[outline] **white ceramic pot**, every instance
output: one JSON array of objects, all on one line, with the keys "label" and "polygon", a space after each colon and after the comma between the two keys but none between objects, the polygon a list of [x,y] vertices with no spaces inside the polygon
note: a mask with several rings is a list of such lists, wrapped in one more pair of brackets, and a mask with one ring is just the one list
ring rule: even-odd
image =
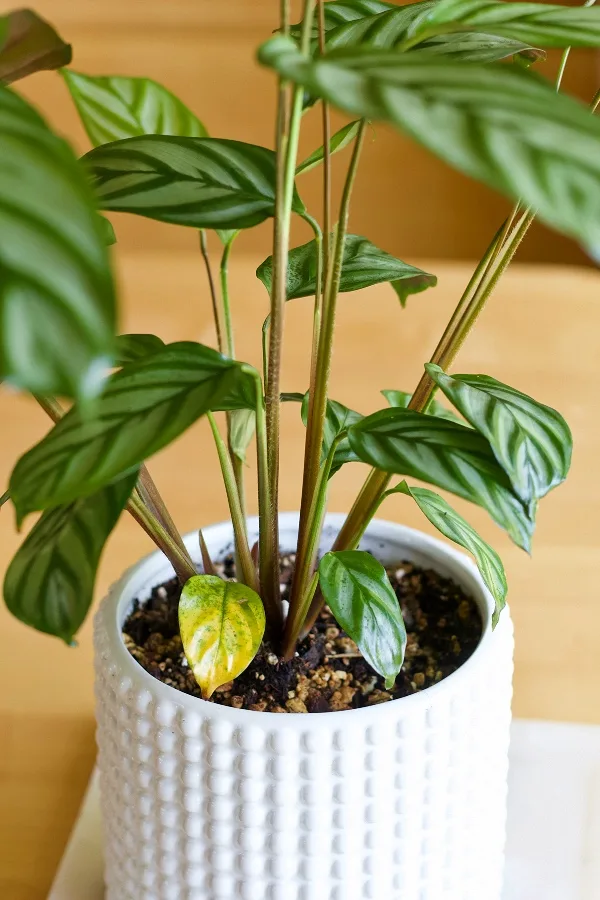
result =
[{"label": "white ceramic pot", "polygon": [[[477,652],[457,672],[435,686],[407,698],[360,710],[304,715],[263,713],[218,706],[182,693],[154,679],[134,661],[123,644],[120,627],[135,598],[148,598],[151,588],[173,576],[162,554],[155,553],[128,571],[100,606],[95,625],[99,759],[106,841],[107,900],[465,900],[500,900],[502,878],[513,649],[512,626],[507,609],[494,633],[490,625],[492,601],[470,559],[446,545],[419,532],[391,523],[375,520],[361,545],[390,566],[406,559],[434,568],[462,585],[479,603],[486,626]],[[231,526],[223,522],[204,531],[212,555],[218,559],[231,549]],[[281,516],[281,547],[294,548],[299,518],[294,513]],[[328,549],[344,517],[328,515],[321,549]],[[192,556],[198,557],[196,534],[185,539]],[[249,519],[251,538],[257,533],[257,520]]]}]

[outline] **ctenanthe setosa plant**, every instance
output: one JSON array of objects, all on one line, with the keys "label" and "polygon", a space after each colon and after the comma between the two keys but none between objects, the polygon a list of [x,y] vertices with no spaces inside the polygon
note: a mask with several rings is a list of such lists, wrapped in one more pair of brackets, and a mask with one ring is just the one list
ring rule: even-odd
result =
[{"label": "ctenanthe setosa plant", "polygon": [[[600,94],[587,107],[559,91],[570,47],[600,47],[600,9],[493,0],[424,0],[404,6],[373,0],[306,0],[301,24],[292,25],[289,0],[281,0],[276,31],[258,50],[258,60],[278,78],[275,150],[211,136],[201,121],[171,92],[148,78],[86,76],[69,68],[70,50],[50,26],[28,11],[0,18],[0,222],[1,374],[5,383],[31,393],[56,424],[16,465],[2,502],[14,505],[18,525],[31,513],[42,512],[5,574],[4,597],[9,608],[22,622],[71,642],[90,607],[99,555],[122,510],[127,509],[168,557],[181,583],[180,623],[184,647],[205,698],[248,666],[266,633],[283,658],[291,658],[300,635],[315,621],[324,601],[375,669],[392,685],[402,665],[406,638],[401,613],[382,565],[357,547],[370,521],[390,492],[403,493],[443,535],[471,552],[501,614],[508,588],[500,557],[439,493],[404,480],[415,479],[482,506],[519,547],[530,550],[539,500],[567,477],[571,455],[571,434],[561,414],[488,375],[455,373],[456,356],[536,216],[595,252],[600,244],[600,124],[593,116]],[[366,417],[329,397],[329,381],[337,304],[343,293],[389,281],[403,307],[409,297],[434,287],[437,279],[348,231],[349,210],[367,125],[387,121],[454,167],[514,199],[514,209],[491,240],[413,391],[385,390],[386,407]],[[155,334],[117,335],[115,289],[107,246],[115,237],[101,211],[118,211],[198,230],[219,346],[215,349],[190,341],[166,344]],[[233,523],[238,584],[218,577],[200,533],[204,573],[199,575],[144,463],[203,415],[211,422]],[[256,272],[271,300],[263,331],[264,371],[236,359],[228,279],[228,264],[239,231],[273,221],[273,253]],[[306,429],[300,525],[288,614],[284,617],[279,586],[278,490],[281,403],[297,401]],[[93,147],[81,160],[8,83],[41,68],[60,68]],[[286,303],[300,297],[314,305],[310,382],[297,394],[281,395],[280,376]],[[348,462],[364,462],[371,468],[331,552],[317,559],[330,479]],[[244,462],[252,444],[257,448],[260,536],[256,552],[249,545],[245,524]],[[322,117],[323,145],[303,162],[297,158],[303,115]],[[302,199],[302,174],[317,167],[323,170],[323,209],[309,212]],[[544,48],[565,48],[557,83],[553,85],[534,71],[544,59]],[[331,204],[331,174],[345,150],[347,176],[338,210]],[[290,249],[291,217],[301,216],[312,229],[312,241]],[[223,246],[219,278],[213,273],[207,247],[208,232],[216,232]],[[350,124],[331,135],[330,107],[347,112]],[[226,434],[214,417],[226,413]]]}]

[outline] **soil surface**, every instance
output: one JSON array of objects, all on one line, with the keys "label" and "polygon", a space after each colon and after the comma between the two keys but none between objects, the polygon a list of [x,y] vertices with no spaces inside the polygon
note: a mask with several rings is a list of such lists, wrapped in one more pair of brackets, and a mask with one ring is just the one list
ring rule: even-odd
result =
[{"label": "soil surface", "polygon": [[[387,571],[401,606],[408,635],[405,663],[392,691],[386,691],[383,680],[362,657],[357,646],[339,627],[326,606],[311,631],[299,645],[294,660],[282,662],[268,643],[264,642],[256,658],[237,679],[215,692],[211,702],[244,709],[282,713],[312,713],[347,710],[394,700],[425,689],[450,675],[470,657],[478,645],[482,632],[481,616],[475,602],[454,582],[429,569],[423,569],[407,562]],[[122,627],[125,644],[132,656],[155,678],[183,692],[200,697],[201,693],[184,655],[178,625],[179,584],[175,579],[154,589],[149,600],[143,603],[136,600],[132,612]],[[281,557],[281,599],[287,600],[294,562],[293,555]],[[225,578],[234,578],[233,559],[228,558],[220,567]]]}]

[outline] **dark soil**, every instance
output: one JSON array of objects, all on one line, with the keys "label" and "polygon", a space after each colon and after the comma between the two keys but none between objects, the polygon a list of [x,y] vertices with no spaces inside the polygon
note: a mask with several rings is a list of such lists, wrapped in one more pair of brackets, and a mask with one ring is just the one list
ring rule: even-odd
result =
[{"label": "dark soil", "polygon": [[[328,712],[364,707],[404,697],[427,688],[452,674],[472,655],[481,638],[482,622],[476,603],[454,582],[429,569],[422,569],[407,562],[388,572],[401,606],[408,634],[408,641],[404,666],[392,691],[385,690],[384,681],[361,656],[355,643],[340,629],[329,610],[325,608],[315,626],[298,647],[295,658],[290,662],[282,662],[266,641],[256,658],[235,681],[223,686],[213,695],[212,702],[237,708],[284,713]],[[176,579],[154,589],[148,602],[137,601],[123,628],[124,641],[131,655],[155,678],[183,692],[200,697],[201,693],[183,653],[178,624],[178,603],[180,590]],[[281,560],[282,599],[287,600],[294,561],[293,556],[283,556]],[[224,577],[234,577],[233,560],[227,559],[222,567]]]}]

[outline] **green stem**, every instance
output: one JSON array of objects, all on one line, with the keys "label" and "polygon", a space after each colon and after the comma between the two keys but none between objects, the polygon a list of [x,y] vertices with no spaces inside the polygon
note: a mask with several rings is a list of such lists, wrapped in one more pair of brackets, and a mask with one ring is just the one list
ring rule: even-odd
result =
[{"label": "green stem", "polygon": [[7,502],[9,501],[11,495],[9,490],[7,490],[0,498],[0,508]]},{"label": "green stem", "polygon": [[193,567],[193,563],[181,536],[162,497],[159,492],[145,464],[142,464],[138,481],[138,489],[142,498],[151,511],[160,522],[173,541],[179,548],[182,553],[187,559],[191,567]]},{"label": "green stem", "polygon": [[172,565],[179,581],[183,585],[192,577],[197,574],[196,570],[187,554],[183,554],[179,547],[156,517],[152,513],[144,503],[136,487],[133,492],[127,505],[127,509],[133,517],[157,546],[165,555]]},{"label": "green stem", "polygon": [[202,230],[199,232],[200,238],[200,245],[201,251],[205,264],[209,286],[215,327],[219,352],[224,353],[224,348],[221,321],[216,285],[209,256],[207,242],[206,231]]},{"label": "green stem", "polygon": [[235,350],[232,320],[230,303],[229,280],[229,262],[233,244],[239,232],[236,232],[225,245],[221,260],[220,271],[220,278],[224,323],[225,323],[226,353],[231,359],[235,359]]}]

